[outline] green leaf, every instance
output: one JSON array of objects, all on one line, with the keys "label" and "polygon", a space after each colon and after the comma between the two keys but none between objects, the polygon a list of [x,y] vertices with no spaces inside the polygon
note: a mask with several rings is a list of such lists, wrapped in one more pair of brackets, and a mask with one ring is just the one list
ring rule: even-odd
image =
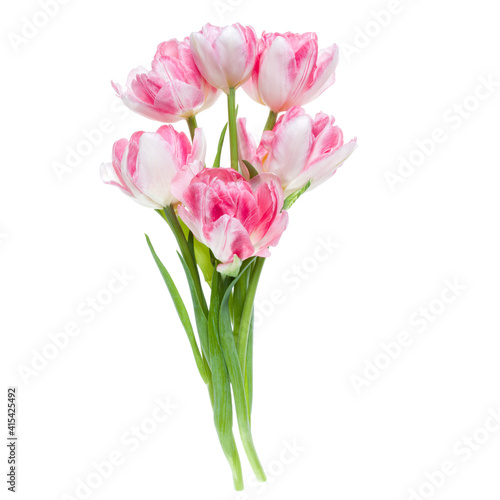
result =
[{"label": "green leaf", "polygon": [[209,379],[196,341],[192,325],[187,310],[175,284],[167,270],[157,255],[147,234],[145,235],[150,250],[163,278],[171,296],[178,315],[185,330],[199,371],[205,383],[208,383]]},{"label": "green leaf", "polygon": [[249,174],[249,178],[251,179],[256,176],[258,175],[258,171],[256,169],[251,163],[246,160],[242,160],[246,167],[247,167]]},{"label": "green leaf", "polygon": [[166,216],[164,212],[164,210],[156,209],[155,208],[155,212],[156,212],[161,216],[164,221],[168,222]]},{"label": "green leaf", "polygon": [[221,133],[218,146],[217,154],[214,161],[213,168],[218,168],[220,167],[220,163],[222,151],[222,149],[225,137],[226,132],[228,127],[228,123],[226,123]]},{"label": "green leaf", "polygon": [[312,180],[309,180],[305,186],[304,186],[299,190],[293,193],[286,198],[284,202],[283,210],[286,210],[290,209],[293,204],[297,201],[299,197],[303,195],[309,188],[311,186]]},{"label": "green leaf", "polygon": [[206,358],[209,360],[208,328],[207,318],[200,303],[196,289],[194,279],[185,260],[181,254],[177,252],[179,258],[183,266],[188,282],[192,299],[196,322],[202,350]]},{"label": "green leaf", "polygon": [[[213,273],[213,265],[211,260],[209,248],[195,238],[193,238],[192,244],[194,249],[195,257],[197,263],[201,271],[206,282],[211,286]],[[184,223],[180,217],[178,219],[184,233],[187,238],[189,239],[190,230]]]},{"label": "green leaf", "polygon": [[194,236],[192,232],[190,231],[189,230],[187,241],[189,250],[193,259],[196,259],[194,247]]}]

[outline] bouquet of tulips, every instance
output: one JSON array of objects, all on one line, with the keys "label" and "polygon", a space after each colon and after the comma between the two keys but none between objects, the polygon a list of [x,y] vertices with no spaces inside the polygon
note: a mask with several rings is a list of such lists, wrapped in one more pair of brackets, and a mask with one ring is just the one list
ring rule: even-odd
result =
[{"label": "bouquet of tulips", "polygon": [[[251,429],[253,355],[253,306],[259,280],[270,247],[276,246],[288,223],[288,210],[300,196],[330,178],[356,147],[356,139],[344,144],[342,131],[335,125],[333,117],[320,112],[313,118],[307,115],[301,106],[313,100],[334,83],[338,54],[336,44],[319,52],[316,34],[266,33],[259,39],[253,28],[236,24],[222,28],[208,24],[182,41],[173,39],[159,45],[150,70],[139,68],[132,71],[124,88],[114,82],[113,87],[126,106],[144,116],[167,124],[186,120],[191,138],[165,124],[155,132],[135,132],[129,140],[121,139],[114,144],[112,162],[101,165],[101,175],[104,182],[115,186],[137,202],[158,212],[171,229],[179,246],[178,255],[189,285],[196,328],[172,278],[147,237],[149,248],[170,293],[192,349],[198,370],[208,390],[219,440],[232,471],[235,489],[243,489],[241,465],[233,429],[233,401],[242,445],[257,479],[265,482],[266,477],[254,446]],[[214,161],[207,166],[204,134],[197,124],[197,114],[217,102],[221,92],[227,95],[228,120],[223,128]],[[246,118],[237,118],[236,91],[240,87],[258,103],[269,107],[269,116],[258,145],[247,131]],[[220,165],[226,130],[229,129],[230,165]],[[211,291],[206,299],[204,288]]]}]

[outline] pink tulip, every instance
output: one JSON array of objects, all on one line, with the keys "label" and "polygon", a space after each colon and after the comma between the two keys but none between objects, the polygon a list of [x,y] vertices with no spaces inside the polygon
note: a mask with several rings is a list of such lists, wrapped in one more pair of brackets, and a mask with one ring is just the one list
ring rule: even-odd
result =
[{"label": "pink tulip", "polygon": [[101,165],[101,177],[104,182],[115,186],[139,203],[150,208],[160,209],[178,201],[171,192],[171,185],[176,176],[182,177],[192,164],[203,166],[206,150],[205,140],[201,129],[196,129],[192,147],[189,140],[185,134],[176,132],[171,125],[164,125],[154,133],[137,132],[133,134],[130,140],[122,139],[114,143],[112,162]]},{"label": "pink tulip", "polygon": [[191,117],[214,104],[220,93],[202,77],[193,59],[188,38],[180,42],[174,39],[160,44],[154,57],[151,72],[141,67],[130,72],[125,89],[113,82],[113,87],[126,106],[138,113],[149,118],[163,122],[172,123]]},{"label": "pink tulip", "polygon": [[206,24],[201,31],[191,34],[191,49],[195,62],[204,78],[215,87],[229,94],[229,89],[239,87],[248,79],[254,66],[257,50],[257,37],[252,27],[245,27],[237,23],[223,28]]},{"label": "pink tulip", "polygon": [[259,50],[256,64],[252,72],[251,77],[243,87],[245,91],[252,99],[267,106],[276,113],[286,111],[294,106],[303,105],[313,100],[334,83],[335,79],[335,69],[338,63],[339,55],[338,47],[334,45],[318,52],[317,34],[313,33],[298,34],[288,33],[283,34],[275,33],[264,33],[259,43]]},{"label": "pink tulip", "polygon": [[248,181],[240,174],[233,169],[221,168],[207,168],[196,175],[185,189],[174,182],[173,191],[182,202],[178,207],[178,214],[193,233],[195,238],[209,247],[220,262],[218,269],[221,273],[234,276],[238,271],[242,261],[253,256],[269,257],[270,253],[268,247],[277,245],[288,221],[288,213],[282,210],[284,198],[278,178],[271,174],[261,174]]},{"label": "pink tulip", "polygon": [[[343,134],[340,128],[334,125],[334,118],[323,113],[317,114],[314,119],[305,113],[304,108],[294,107],[280,117],[273,130],[264,132],[258,148],[246,129],[246,118],[238,119],[238,130],[240,158],[249,161],[260,173],[269,172],[278,176],[281,181],[285,197],[302,188],[311,180],[311,188],[320,184],[332,176],[353,151],[356,147],[356,138],[345,144],[343,140]],[[246,168],[242,162],[241,168],[246,173]]]}]

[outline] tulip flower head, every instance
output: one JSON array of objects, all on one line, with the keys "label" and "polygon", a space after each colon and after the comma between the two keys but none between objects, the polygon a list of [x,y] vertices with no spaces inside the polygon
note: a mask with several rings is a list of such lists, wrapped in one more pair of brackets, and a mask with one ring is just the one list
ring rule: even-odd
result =
[{"label": "tulip flower head", "polygon": [[200,32],[191,33],[191,49],[194,60],[204,78],[212,85],[228,94],[231,88],[237,88],[249,78],[255,63],[257,50],[257,39],[254,29],[250,27],[245,27],[237,23],[223,28],[206,24]]},{"label": "tulip flower head", "polygon": [[246,93],[254,100],[269,107],[273,111],[277,113],[285,111],[294,106],[302,106],[316,98],[335,82],[335,71],[339,58],[339,51],[336,45],[319,51],[316,33],[294,34],[264,33],[259,43],[257,61],[250,78],[243,87]]},{"label": "tulip flower head", "polygon": [[146,117],[163,122],[172,123],[191,117],[214,104],[220,93],[203,78],[194,62],[188,38],[182,41],[173,39],[160,44],[154,57],[150,71],[140,67],[130,72],[125,90],[118,84],[113,82],[113,87],[126,106],[132,110]]},{"label": "tulip flower head", "polygon": [[[253,256],[268,257],[270,253],[268,247],[277,245],[282,234],[288,224],[288,213],[282,210],[284,198],[279,179],[272,174],[259,175],[248,181],[236,171],[226,168],[205,168],[193,178],[186,189],[174,183],[173,190],[182,203],[178,207],[179,216],[193,233],[194,237],[211,249],[214,255],[220,262],[217,268],[220,273],[236,276],[242,261]],[[179,188],[184,191],[178,193]]]},{"label": "tulip flower head", "polygon": [[205,140],[201,129],[196,129],[193,146],[185,134],[176,132],[171,125],[164,125],[154,133],[137,132],[133,134],[130,140],[122,139],[116,142],[113,147],[112,162],[101,164],[101,177],[104,182],[117,187],[140,204],[152,208],[161,209],[179,201],[171,193],[171,186],[174,179],[177,175],[181,177],[191,164],[203,165],[206,151]]},{"label": "tulip flower head", "polygon": [[[246,119],[242,118],[238,120],[240,159],[249,161],[260,173],[270,172],[278,176],[282,185],[285,197],[299,190],[311,181],[311,188],[319,185],[332,176],[356,147],[356,139],[344,144],[342,130],[334,124],[335,118],[319,112],[314,119],[305,113],[304,108],[294,107],[280,117],[273,130],[264,132],[259,147],[246,130]],[[245,172],[246,168],[243,163],[240,168]]]}]

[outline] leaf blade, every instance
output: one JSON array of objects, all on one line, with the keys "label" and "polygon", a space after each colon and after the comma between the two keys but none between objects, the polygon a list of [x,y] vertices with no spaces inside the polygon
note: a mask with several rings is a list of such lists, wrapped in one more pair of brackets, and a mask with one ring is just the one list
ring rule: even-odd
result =
[{"label": "leaf blade", "polygon": [[186,333],[199,371],[205,383],[208,383],[209,379],[206,372],[196,339],[195,340],[194,332],[188,312],[175,284],[167,270],[159,258],[155,251],[148,235],[145,235],[149,248],[171,296],[177,313]]},{"label": "leaf blade", "polygon": [[304,186],[299,190],[291,194],[285,199],[283,207],[283,210],[289,210],[294,203],[308,190],[311,185],[312,181],[313,180],[309,180],[305,186]]}]

